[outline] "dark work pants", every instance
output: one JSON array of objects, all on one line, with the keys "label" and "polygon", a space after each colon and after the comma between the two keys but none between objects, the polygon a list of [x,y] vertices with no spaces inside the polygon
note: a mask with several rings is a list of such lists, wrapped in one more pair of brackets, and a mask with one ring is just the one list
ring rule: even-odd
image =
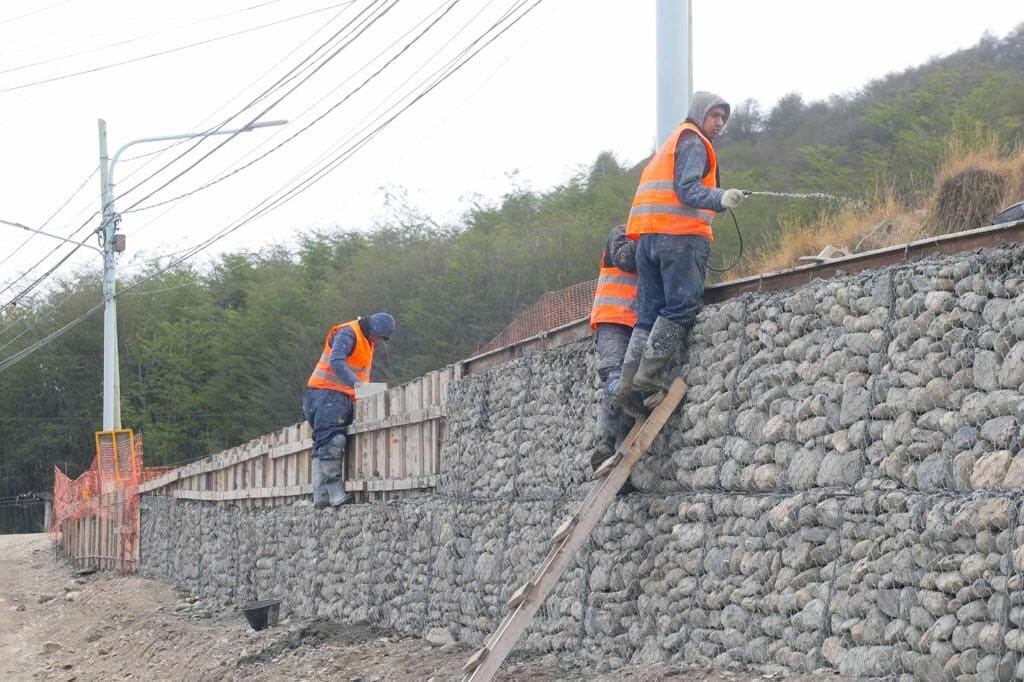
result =
[{"label": "dark work pants", "polygon": [[710,250],[710,241],[702,236],[692,235],[644,234],[639,238],[636,256],[638,286],[636,303],[638,318],[637,327],[649,331],[658,317],[665,317],[687,328],[691,328],[703,303],[704,284]]},{"label": "dark work pants", "polygon": [[609,380],[618,378],[621,374],[621,366],[633,328],[626,325],[614,323],[597,323],[595,341],[597,361],[596,366],[597,372],[603,385],[607,385]]},{"label": "dark work pants", "polygon": [[344,435],[353,418],[353,403],[349,397],[341,392],[322,389],[307,389],[303,397],[303,415],[313,430],[313,445],[312,458],[316,459],[325,453],[332,439],[339,434]]}]

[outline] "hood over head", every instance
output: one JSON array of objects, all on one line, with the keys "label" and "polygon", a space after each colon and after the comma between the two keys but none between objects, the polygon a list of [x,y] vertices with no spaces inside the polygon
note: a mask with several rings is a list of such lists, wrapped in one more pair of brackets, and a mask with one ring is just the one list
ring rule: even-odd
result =
[{"label": "hood over head", "polygon": [[726,122],[731,114],[731,107],[724,99],[713,93],[705,91],[698,91],[693,95],[687,115],[687,119],[695,123],[699,128],[710,110],[716,106],[722,106],[725,110]]}]

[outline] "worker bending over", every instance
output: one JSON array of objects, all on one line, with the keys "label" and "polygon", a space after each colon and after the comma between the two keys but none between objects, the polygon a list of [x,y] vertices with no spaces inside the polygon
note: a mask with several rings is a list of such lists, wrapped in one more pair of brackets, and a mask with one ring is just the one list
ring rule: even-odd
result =
[{"label": "worker bending over", "polygon": [[307,389],[303,398],[303,415],[313,429],[312,480],[314,507],[339,506],[351,501],[344,489],[344,464],[347,430],[353,419],[357,388],[369,381],[375,344],[380,340],[388,341],[395,332],[395,320],[389,313],[379,312],[372,315],[334,326],[327,333],[320,358],[307,382]]},{"label": "worker bending over", "polygon": [[632,426],[634,419],[612,403],[611,398],[619,381],[622,363],[636,319],[635,302],[637,287],[635,258],[637,242],[629,239],[625,233],[625,225],[619,225],[610,230],[602,253],[598,280],[589,323],[595,331],[597,361],[596,368],[603,387],[595,429],[595,448],[590,459],[594,471],[608,458],[613,455],[619,443]]},{"label": "worker bending over", "polygon": [[721,98],[709,92],[696,92],[693,97],[686,120],[679,124],[657,150],[642,173],[627,223],[626,236],[638,243],[636,257],[638,278],[637,301],[637,320],[623,362],[621,377],[614,394],[614,402],[633,416],[642,416],[662,398],[670,382],[664,371],[670,360],[679,353],[703,303],[704,284],[712,236],[711,224],[714,214],[739,205],[745,196],[739,189],[719,190],[719,169],[712,140],[720,134],[730,116],[730,105]]}]

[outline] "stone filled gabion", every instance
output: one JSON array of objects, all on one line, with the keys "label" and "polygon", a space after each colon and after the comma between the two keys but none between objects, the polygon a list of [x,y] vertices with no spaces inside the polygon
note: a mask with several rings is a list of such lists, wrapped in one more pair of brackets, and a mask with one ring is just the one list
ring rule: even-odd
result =
[{"label": "stone filled gabion", "polygon": [[[795,290],[749,295],[703,309],[677,367],[690,388],[682,405],[634,471],[633,482],[644,492],[617,499],[517,646],[531,652],[558,652],[603,671],[632,663],[672,662],[800,673],[826,668],[852,676],[918,679],[1024,679],[1024,507],[1024,454],[1020,450],[1024,405],[1024,248],[1012,246],[809,283]],[[417,634],[444,627],[457,641],[480,645],[499,622],[511,593],[531,575],[548,549],[548,537],[587,491],[592,426],[599,394],[591,343],[583,342],[524,357],[457,382],[450,389],[442,472],[435,496],[314,512],[308,503],[259,510],[145,495],[142,504],[142,572],[174,582],[226,608],[274,594],[283,598],[282,613],[380,624]]]}]

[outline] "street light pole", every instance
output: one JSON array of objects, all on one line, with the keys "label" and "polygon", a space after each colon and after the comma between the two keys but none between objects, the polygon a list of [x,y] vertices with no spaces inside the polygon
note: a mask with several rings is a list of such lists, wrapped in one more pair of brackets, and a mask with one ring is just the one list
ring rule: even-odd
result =
[{"label": "street light pole", "polygon": [[187,139],[250,132],[254,129],[284,125],[288,121],[280,120],[253,123],[241,129],[205,131],[137,139],[122,145],[112,158],[108,157],[106,123],[103,119],[98,119],[99,134],[101,198],[101,225],[99,229],[103,236],[104,274],[103,281],[104,317],[103,388],[103,431],[121,429],[119,371],[116,310],[116,255],[125,249],[124,239],[118,239],[117,229],[120,219],[114,209],[114,168],[122,153],[131,146],[143,143]]}]

